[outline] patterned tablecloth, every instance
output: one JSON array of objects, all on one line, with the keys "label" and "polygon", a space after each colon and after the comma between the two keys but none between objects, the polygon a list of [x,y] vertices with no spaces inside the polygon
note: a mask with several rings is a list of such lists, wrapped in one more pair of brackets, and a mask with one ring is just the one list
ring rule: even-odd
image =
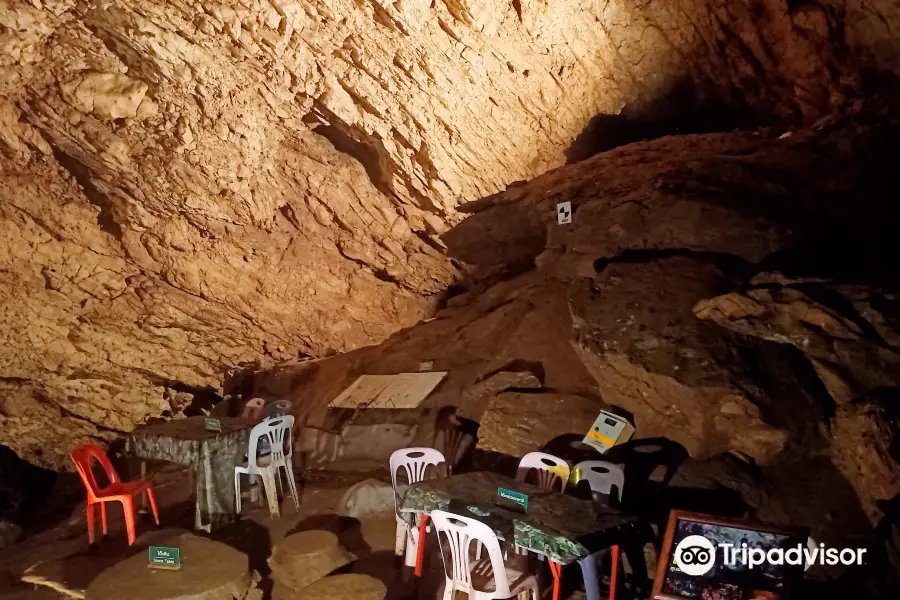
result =
[{"label": "patterned tablecloth", "polygon": [[[598,506],[594,502],[542,489],[495,473],[476,472],[413,484],[405,492],[401,506],[401,512],[409,515],[408,522],[413,523],[413,514],[441,510],[471,517],[490,525],[502,541],[514,540],[515,544],[534,552],[539,553],[560,564],[569,564],[582,559],[590,554],[619,543],[633,531],[638,519],[611,508]],[[497,492],[500,487],[528,494],[527,513],[511,510],[497,504]]]},{"label": "patterned tablecloth", "polygon": [[220,418],[222,432],[206,431],[205,418],[198,416],[140,427],[127,436],[126,447],[128,452],[142,459],[162,460],[192,466],[195,475],[198,527],[214,527],[231,520],[234,514],[234,467],[243,464],[248,448],[249,434],[255,423],[239,418]]}]

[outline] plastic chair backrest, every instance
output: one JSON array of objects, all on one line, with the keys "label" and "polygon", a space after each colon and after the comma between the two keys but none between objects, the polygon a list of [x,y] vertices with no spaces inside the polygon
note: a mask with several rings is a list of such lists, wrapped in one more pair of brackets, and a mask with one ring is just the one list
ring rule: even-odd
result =
[{"label": "plastic chair backrest", "polygon": [[93,473],[91,461],[96,460],[102,467],[109,481],[109,487],[121,481],[104,450],[95,444],[83,444],[71,450],[70,455],[89,494],[94,499],[101,497],[104,489],[99,486]]},{"label": "plastic chair backrest", "polygon": [[263,410],[265,406],[264,400],[260,398],[253,398],[247,402],[242,411],[241,418],[257,421],[261,420],[263,416]]},{"label": "plastic chair backrest", "polygon": [[430,516],[437,531],[442,552],[442,556],[446,557],[445,543],[449,543],[450,556],[452,561],[451,569],[448,570],[445,557],[445,571],[451,571],[446,577],[471,588],[470,545],[474,539],[481,543],[490,560],[495,583],[495,591],[491,593],[491,597],[502,598],[509,598],[511,595],[502,553],[497,536],[489,526],[475,519],[435,509]]},{"label": "plastic chair backrest", "polygon": [[279,400],[269,404],[265,408],[264,416],[267,418],[286,416],[290,415],[292,410],[292,402],[285,400]]},{"label": "plastic chair backrest", "polygon": [[397,487],[397,474],[402,467],[407,475],[408,485],[424,480],[428,467],[433,465],[437,465],[445,462],[445,457],[441,452],[432,448],[422,447],[399,449],[391,455],[389,462],[395,503],[395,512],[398,508],[397,503],[398,498]]},{"label": "plastic chair backrest", "polygon": [[248,458],[248,464],[258,468],[257,460],[259,456],[258,449],[263,441],[267,442],[270,449],[271,464],[275,464],[292,456],[292,438],[291,434],[294,421],[293,415],[275,418],[268,418],[253,427],[250,434]]},{"label": "plastic chair backrest", "polygon": [[579,471],[581,475],[581,480],[587,480],[590,486],[591,491],[607,495],[611,494],[612,486],[616,487],[619,499],[623,498],[623,494],[625,479],[624,472],[621,467],[612,463],[604,461],[584,461],[574,466],[575,470]]},{"label": "plastic chair backrest", "polygon": [[560,482],[560,492],[564,492],[569,478],[570,468],[567,462],[555,456],[539,452],[532,452],[524,456],[520,461],[516,475],[516,480],[524,482],[529,471],[533,469],[537,470],[538,485],[545,490],[552,491],[557,481]]}]

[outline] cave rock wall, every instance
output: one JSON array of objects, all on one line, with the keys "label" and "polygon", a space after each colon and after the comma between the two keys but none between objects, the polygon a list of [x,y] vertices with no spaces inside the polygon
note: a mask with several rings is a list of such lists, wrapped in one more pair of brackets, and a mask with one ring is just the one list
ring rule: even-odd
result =
[{"label": "cave rock wall", "polygon": [[430,314],[436,295],[455,278],[436,236],[459,220],[455,207],[562,164],[567,148],[594,115],[677,113],[686,106],[722,105],[759,121],[808,122],[835,108],[858,88],[863,67],[898,72],[891,32],[898,11],[892,2],[808,2],[795,6],[776,0],[641,2],[614,0],[544,2],[381,0],[190,2],[178,0],[0,0],[0,442],[41,465],[61,467],[69,444],[115,436],[154,416],[178,414],[197,394],[217,392],[223,371],[247,362],[325,355],[371,343]]}]

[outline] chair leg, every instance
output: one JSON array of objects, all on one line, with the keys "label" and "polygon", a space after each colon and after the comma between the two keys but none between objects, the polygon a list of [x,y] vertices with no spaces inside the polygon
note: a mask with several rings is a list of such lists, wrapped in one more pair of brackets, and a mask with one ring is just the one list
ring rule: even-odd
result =
[{"label": "chair leg", "polygon": [[418,540],[414,539],[413,535],[408,531],[406,536],[405,553],[404,552],[405,560],[405,566],[410,567],[416,567],[418,563],[416,563],[418,552]]},{"label": "chair leg", "polygon": [[443,600],[454,600],[455,591],[453,583],[451,580],[447,579],[445,585],[445,589],[443,597]]},{"label": "chair leg", "polygon": [[287,473],[286,475],[288,482],[293,498],[296,510],[299,512],[300,510],[300,504],[298,491],[294,473],[292,467],[290,463],[286,467]]},{"label": "chair leg", "polygon": [[560,582],[562,565],[554,562],[555,561],[548,561],[553,579],[553,586],[552,600],[559,600],[560,596],[560,589],[561,585]]},{"label": "chair leg", "polygon": [[133,545],[136,539],[135,528],[135,520],[134,507],[132,497],[122,497],[121,501],[123,508],[128,538],[129,546]]},{"label": "chair leg", "polygon": [[397,519],[397,525],[395,537],[395,556],[403,556],[408,535],[407,531],[409,526],[406,522],[398,516]]},{"label": "chair leg", "polygon": [[100,503],[102,531],[104,538],[108,536],[107,510],[107,503],[105,502]]},{"label": "chair leg", "polygon": [[[147,465],[146,461],[142,460],[140,464],[140,478],[142,481],[146,480]],[[147,505],[146,501],[147,499],[142,497],[141,508],[141,512],[146,512]]]},{"label": "chair leg", "polygon": [[87,524],[88,532],[89,544],[93,544],[95,540],[94,521],[94,505],[88,502],[86,512]]},{"label": "chair leg", "polygon": [[277,496],[279,503],[283,500],[284,496],[284,488],[282,479],[281,466],[275,466],[273,470],[273,475],[276,482]]},{"label": "chair leg", "polygon": [[599,580],[597,566],[597,555],[590,555],[579,561],[582,572],[584,581],[586,596],[586,600],[600,600]]},{"label": "chair leg", "polygon": [[150,505],[154,518],[156,526],[159,527],[160,525],[160,521],[158,513],[158,509],[156,499],[152,488],[148,487],[146,490],[146,497],[149,501]]},{"label": "chair leg", "polygon": [[421,577],[422,573],[425,546],[426,542],[427,524],[429,516],[423,512],[420,517],[417,541],[415,569],[415,573],[416,577]]},{"label": "chair leg", "polygon": [[615,544],[612,548],[612,560],[610,580],[610,593],[609,600],[615,600],[616,594],[616,585],[619,557],[619,546]]},{"label": "chair leg", "polygon": [[200,501],[198,497],[195,501],[195,530],[203,530],[204,526],[202,520],[202,516],[199,503]]},{"label": "chair leg", "polygon": [[235,504],[236,514],[240,515],[241,511],[241,496],[240,477],[241,473],[236,470],[234,476],[235,498]]},{"label": "chair leg", "polygon": [[265,470],[260,476],[263,482],[271,516],[278,518],[280,515],[280,511],[278,502],[276,486],[274,474],[271,470]]}]

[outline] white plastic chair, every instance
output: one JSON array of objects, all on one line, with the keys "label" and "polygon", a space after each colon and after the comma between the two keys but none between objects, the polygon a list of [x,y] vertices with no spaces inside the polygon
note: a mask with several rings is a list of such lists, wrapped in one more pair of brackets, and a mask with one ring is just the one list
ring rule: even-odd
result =
[{"label": "white plastic chair", "polygon": [[429,466],[445,463],[444,455],[436,449],[424,447],[399,449],[391,455],[389,463],[394,494],[394,498],[397,527],[395,543],[395,555],[404,555],[405,544],[405,565],[410,566],[415,566],[418,543],[418,527],[410,527],[400,514],[398,501],[400,497],[397,476],[400,469],[404,469],[407,476],[407,485],[424,480]]},{"label": "white plastic chair", "polygon": [[[252,476],[257,475],[262,479],[271,515],[276,517],[280,516],[277,491],[281,484],[281,473],[278,468],[284,468],[295,506],[299,512],[299,501],[292,463],[292,428],[294,421],[293,415],[272,419],[267,419],[257,425],[251,430],[249,444],[248,461],[245,466],[235,466],[235,492],[237,513],[241,512],[240,475],[244,474]],[[262,440],[268,441],[271,452],[263,457],[259,453]]]},{"label": "white plastic chair", "polygon": [[539,452],[532,452],[524,456],[519,462],[515,480],[524,482],[529,471],[533,469],[537,470],[538,486],[552,492],[558,480],[560,484],[560,492],[564,492],[570,473],[570,468],[567,462],[555,456]]},{"label": "white plastic chair", "polygon": [[585,461],[575,465],[574,469],[581,473],[581,479],[588,481],[591,491],[607,495],[610,495],[613,487],[615,487],[620,501],[623,497],[623,493],[625,480],[624,471],[618,465],[605,461]]},{"label": "white plastic chair", "polygon": [[[432,511],[431,518],[437,531],[444,562],[446,582],[443,600],[453,600],[455,592],[465,592],[470,600],[488,600],[512,598],[524,592],[530,592],[531,600],[540,599],[536,577],[510,563],[504,562],[498,538],[489,526],[474,519],[442,511]],[[487,552],[487,559],[472,559],[472,541],[478,542]],[[452,564],[447,565],[448,551]]]},{"label": "white plastic chair", "polygon": [[[574,469],[581,472],[581,480],[587,480],[592,492],[610,495],[613,487],[617,490],[618,498],[621,502],[623,495],[625,477],[622,468],[612,463],[605,461],[584,461],[575,465]],[[582,570],[587,600],[600,600],[597,563],[600,556],[604,554],[609,550],[602,550],[579,561]]]},{"label": "white plastic chair", "polygon": [[264,412],[264,416],[268,418],[287,416],[291,414],[292,408],[292,402],[285,400],[277,400],[265,406]]}]

